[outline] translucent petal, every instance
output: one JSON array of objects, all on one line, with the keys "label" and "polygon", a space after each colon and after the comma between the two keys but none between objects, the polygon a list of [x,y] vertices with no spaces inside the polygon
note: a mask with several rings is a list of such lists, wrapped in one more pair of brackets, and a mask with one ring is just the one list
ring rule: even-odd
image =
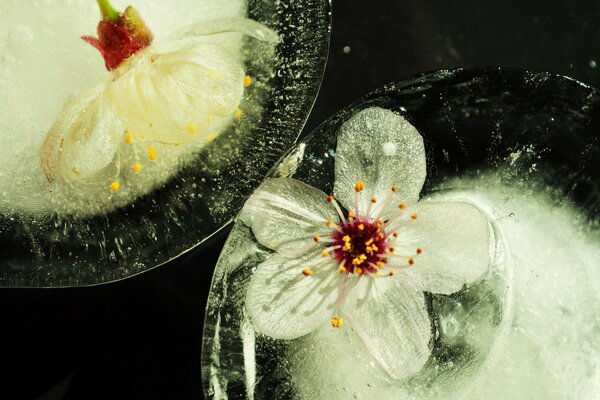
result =
[{"label": "translucent petal", "polygon": [[[416,129],[400,115],[385,109],[373,107],[361,111],[343,124],[338,135],[335,169],[336,180],[335,185],[335,194],[343,205],[350,210],[354,210],[354,187],[357,182],[365,181],[365,189],[360,195],[361,210],[365,211],[372,197],[378,198],[379,202],[372,206],[372,213],[378,213],[386,196],[391,195],[391,186],[398,185],[398,191],[393,194],[393,200],[398,203],[403,202],[412,203],[417,201],[426,176],[426,163],[423,139]],[[389,213],[395,211],[395,207],[386,207],[382,216],[387,217]]]},{"label": "translucent petal", "polygon": [[328,220],[337,221],[337,215],[331,204],[326,201],[327,195],[321,191],[292,178],[277,178],[266,180],[258,190],[249,198],[239,218],[252,229],[254,234],[261,244],[286,255],[303,254],[307,251],[315,251],[321,246],[313,241],[314,234],[327,239],[333,231],[325,225]]},{"label": "translucent petal", "polygon": [[[164,52],[152,47],[131,60],[131,65],[126,65],[120,68],[121,75],[108,86],[106,93],[108,99],[114,106],[120,117],[128,123],[128,129],[144,139],[175,144],[201,140],[214,133],[209,127],[223,117],[231,119],[241,101],[244,89],[243,84],[244,70],[240,61],[222,46],[188,40],[178,43],[177,49]],[[194,133],[187,130],[191,123],[195,126]]]},{"label": "translucent petal", "polygon": [[217,33],[232,32],[238,32],[249,36],[259,40],[266,41],[275,42],[279,40],[278,33],[251,19],[245,18],[223,18],[219,19],[204,21],[187,26],[169,37],[172,39],[177,39],[189,37],[193,35],[198,36],[204,36],[213,35]]},{"label": "translucent petal", "polygon": [[[315,253],[303,257],[290,259],[278,254],[273,255],[257,267],[255,273],[251,278],[248,288],[246,300],[246,308],[253,324],[259,332],[276,339],[293,339],[304,335],[324,324],[331,318],[337,297],[338,289],[342,274],[338,273],[336,263],[330,258],[324,259]],[[307,277],[302,273],[305,268],[313,269],[313,275]]]},{"label": "translucent petal", "polygon": [[431,338],[431,323],[425,307],[425,301],[422,289],[405,275],[400,274],[392,277],[374,278],[361,277],[359,282],[352,288],[343,306],[343,310],[351,326],[361,338],[369,351],[385,371],[394,379],[401,379],[419,371],[427,361],[430,355],[429,343]]},{"label": "translucent petal", "polygon": [[118,147],[118,138],[125,131],[125,124],[115,114],[98,87],[76,97],[65,106],[49,131],[40,152],[40,162],[47,178],[51,181],[56,179],[71,182],[90,177],[96,174],[112,162]]},{"label": "translucent petal", "polygon": [[462,202],[443,203],[421,202],[415,206],[418,218],[410,221],[399,232],[399,237],[394,245],[399,253],[410,254],[420,247],[424,253],[416,256],[414,265],[407,271],[418,279],[426,291],[437,293],[450,294],[459,290],[466,284],[471,283],[479,278],[487,271],[490,260],[490,230],[488,218],[476,207],[468,203]]}]

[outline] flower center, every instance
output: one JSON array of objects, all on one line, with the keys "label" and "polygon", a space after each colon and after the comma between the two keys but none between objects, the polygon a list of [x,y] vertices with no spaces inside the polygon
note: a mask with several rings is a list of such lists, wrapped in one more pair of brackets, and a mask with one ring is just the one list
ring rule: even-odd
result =
[{"label": "flower center", "polygon": [[384,223],[381,219],[372,220],[365,217],[356,217],[348,220],[341,225],[339,230],[335,230],[332,235],[333,244],[336,248],[333,253],[335,258],[349,273],[353,273],[359,275],[366,273],[376,274],[380,268],[384,267],[386,263],[387,254],[389,250],[388,239],[385,232]]},{"label": "flower center", "polygon": [[[399,230],[408,223],[417,220],[418,214],[410,212],[406,203],[399,203],[396,213],[387,213],[389,207],[393,204],[392,197],[398,190],[397,186],[392,186],[391,191],[383,201],[378,211],[373,212],[373,206],[379,202],[375,197],[371,198],[365,211],[360,209],[360,198],[365,186],[364,182],[358,182],[355,186],[355,209],[345,214],[332,194],[326,199],[336,210],[340,220],[339,224],[332,221],[326,221],[326,226],[332,229],[330,237],[324,238],[314,234],[313,241],[322,246],[322,256],[334,260],[339,272],[344,275],[334,315],[331,322],[333,327],[338,328],[342,327],[344,322],[338,315],[345,297],[349,276],[353,275],[358,278],[366,277],[394,276],[399,269],[408,268],[415,264],[417,256],[424,252],[421,248],[405,252],[396,250],[393,246],[397,240]],[[313,276],[314,270],[309,266],[303,270],[302,274],[307,277]],[[385,219],[382,215],[388,215]]]}]

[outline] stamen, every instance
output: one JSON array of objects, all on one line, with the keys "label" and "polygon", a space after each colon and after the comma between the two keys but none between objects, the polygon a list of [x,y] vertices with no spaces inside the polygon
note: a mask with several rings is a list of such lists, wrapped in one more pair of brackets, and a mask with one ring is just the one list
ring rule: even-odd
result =
[{"label": "stamen", "polygon": [[363,191],[365,187],[365,183],[363,181],[359,181],[355,186],[355,192],[358,192],[356,193]]},{"label": "stamen", "polygon": [[251,86],[253,82],[252,78],[250,76],[246,75],[245,76],[243,82],[244,87],[247,88]]},{"label": "stamen", "polygon": [[398,206],[401,210],[405,210],[407,208],[407,204],[406,203],[402,203]]},{"label": "stamen", "polygon": [[397,185],[393,185],[391,188],[391,191],[395,193],[398,191],[398,187]]},{"label": "stamen", "polygon": [[358,225],[358,229],[361,231],[365,230],[364,229],[364,223],[363,225],[362,223]]},{"label": "stamen", "polygon": [[235,111],[234,115],[236,119],[241,119],[244,115],[244,113],[242,109],[241,108],[237,108]]},{"label": "stamen", "polygon": [[152,146],[151,145],[148,149],[148,159],[152,161],[153,161],[157,159],[157,153],[156,149]]},{"label": "stamen", "polygon": [[126,144],[132,144],[134,141],[134,136],[131,132],[127,132],[127,134],[125,136],[124,140]]},{"label": "stamen", "polygon": [[339,216],[341,221],[346,222],[346,219],[339,205],[335,199],[336,198],[332,195],[328,195],[327,200],[328,202],[332,204]]},{"label": "stamen", "polygon": [[414,220],[416,220],[418,216],[417,213],[415,213],[411,215],[411,219]]},{"label": "stamen", "polygon": [[309,276],[313,275],[313,270],[311,268],[307,268],[303,270],[302,273],[305,276]]},{"label": "stamen", "polygon": [[120,184],[117,180],[110,185],[110,189],[112,192],[116,192],[120,190]]},{"label": "stamen", "polygon": [[415,262],[414,258],[410,258],[408,261],[408,264],[412,266],[413,264],[414,266]]},{"label": "stamen", "polygon": [[390,270],[388,274],[389,276],[393,276],[396,275],[396,271],[394,270]]},{"label": "stamen", "polygon": [[331,323],[332,323],[332,327],[337,328],[342,328],[344,323],[343,319],[338,317],[333,317]]},{"label": "stamen", "polygon": [[417,254],[419,255],[423,254],[423,250],[420,248],[419,247],[416,251]]},{"label": "stamen", "polygon": [[141,163],[137,162],[132,167],[134,173],[138,174],[142,171],[143,167]]},{"label": "stamen", "polygon": [[313,237],[313,241],[315,242],[319,242],[320,241],[320,237],[319,236],[315,234]]},{"label": "stamen", "polygon": [[187,129],[188,133],[192,134],[196,133],[198,129],[198,125],[192,122],[191,122],[186,126],[186,131]]}]

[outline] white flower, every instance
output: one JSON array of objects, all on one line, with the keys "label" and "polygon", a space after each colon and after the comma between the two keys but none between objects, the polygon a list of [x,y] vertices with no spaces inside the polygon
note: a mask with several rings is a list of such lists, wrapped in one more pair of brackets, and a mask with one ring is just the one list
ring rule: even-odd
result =
[{"label": "white flower", "polygon": [[372,355],[392,378],[401,379],[419,371],[429,358],[432,330],[423,292],[450,294],[477,280],[487,271],[489,262],[489,220],[475,206],[462,202],[445,203],[418,201],[426,175],[426,162],[422,136],[404,118],[390,111],[379,108],[369,108],[358,113],[340,128],[336,153],[334,197],[295,179],[281,178],[267,180],[247,202],[241,214],[242,221],[249,226],[260,243],[276,252],[258,266],[249,283],[246,300],[246,309],[256,330],[275,339],[295,339],[330,323],[337,328],[347,325],[359,335]]},{"label": "white flower", "polygon": [[[154,161],[158,155],[155,146],[172,146],[190,143],[207,143],[224,130],[234,117],[241,117],[243,111],[238,108],[243,97],[245,87],[250,86],[251,78],[246,76],[240,49],[234,46],[230,34],[234,32],[263,41],[275,43],[279,38],[275,32],[255,21],[242,18],[228,18],[195,24],[163,41],[150,45],[124,61],[112,71],[107,82],[75,97],[66,104],[48,132],[40,153],[41,165],[48,180],[71,183],[89,179],[97,180],[99,174],[110,164],[128,159],[128,153],[120,156],[133,142],[146,143],[135,151],[148,151],[148,161]],[[137,159],[125,168],[139,174],[143,165]]]}]

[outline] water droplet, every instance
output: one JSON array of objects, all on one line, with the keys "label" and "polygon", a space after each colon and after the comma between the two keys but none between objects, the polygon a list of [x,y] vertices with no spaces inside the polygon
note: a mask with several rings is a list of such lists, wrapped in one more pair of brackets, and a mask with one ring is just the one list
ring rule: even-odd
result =
[{"label": "water droplet", "polygon": [[597,63],[594,59],[590,60],[588,64],[590,68],[595,69],[597,67]]},{"label": "water droplet", "polygon": [[349,46],[344,46],[343,49],[343,53],[345,54],[349,54],[351,51],[351,47]]},{"label": "water droplet", "polygon": [[392,142],[388,142],[384,143],[382,148],[384,155],[389,156],[394,156],[396,153],[397,149],[396,145]]}]

